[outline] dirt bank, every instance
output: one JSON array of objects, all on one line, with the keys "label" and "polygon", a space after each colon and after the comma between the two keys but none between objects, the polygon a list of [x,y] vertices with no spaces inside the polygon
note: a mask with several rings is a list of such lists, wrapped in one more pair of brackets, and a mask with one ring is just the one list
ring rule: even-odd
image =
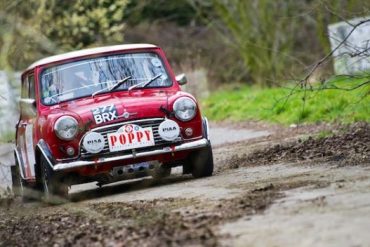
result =
[{"label": "dirt bank", "polygon": [[[221,170],[234,169],[240,167],[245,167],[257,165],[263,165],[274,164],[278,162],[294,162],[298,163],[307,162],[327,162],[339,166],[362,165],[370,165],[370,124],[362,122],[348,126],[332,125],[333,129],[329,128],[325,128],[320,131],[308,132],[303,136],[296,134],[284,135],[291,137],[277,143],[273,140],[262,142],[265,147],[257,149],[251,153],[243,152],[236,154],[226,161],[227,165],[219,168]],[[246,149],[254,144],[252,143],[246,143]],[[256,140],[257,145],[261,143],[261,140]],[[329,136],[320,136],[320,134],[324,134]]]}]

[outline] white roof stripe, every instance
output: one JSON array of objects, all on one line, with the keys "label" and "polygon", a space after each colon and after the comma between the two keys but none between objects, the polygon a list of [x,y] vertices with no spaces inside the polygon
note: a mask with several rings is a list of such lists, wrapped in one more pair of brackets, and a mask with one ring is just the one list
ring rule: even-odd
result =
[{"label": "white roof stripe", "polygon": [[27,70],[34,69],[35,67],[43,65],[60,61],[77,57],[87,56],[102,53],[114,51],[125,50],[135,49],[150,48],[156,48],[157,46],[150,44],[125,44],[121,45],[118,45],[101,47],[79,50],[61,54],[48,57],[41,59],[35,62],[28,67]]}]

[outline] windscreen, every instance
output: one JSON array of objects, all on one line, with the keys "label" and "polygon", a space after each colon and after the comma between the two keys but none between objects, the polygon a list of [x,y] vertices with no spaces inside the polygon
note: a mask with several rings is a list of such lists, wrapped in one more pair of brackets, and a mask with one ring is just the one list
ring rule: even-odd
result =
[{"label": "windscreen", "polygon": [[103,92],[126,90],[130,88],[139,88],[168,87],[173,84],[169,77],[162,61],[156,53],[132,53],[128,54],[112,55],[67,63],[47,68],[41,74],[41,96],[43,104],[48,105],[53,105],[63,101],[72,100],[78,98],[90,96],[97,92]]}]

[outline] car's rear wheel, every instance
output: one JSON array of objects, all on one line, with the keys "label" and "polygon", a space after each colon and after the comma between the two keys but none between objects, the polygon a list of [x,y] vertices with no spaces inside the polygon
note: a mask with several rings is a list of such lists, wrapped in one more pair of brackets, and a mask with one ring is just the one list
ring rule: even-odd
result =
[{"label": "car's rear wheel", "polygon": [[63,182],[62,177],[57,174],[52,170],[47,162],[44,157],[40,157],[40,167],[41,171],[40,173],[41,177],[42,189],[44,194],[44,198],[47,202],[51,203],[55,202],[59,202],[59,199],[66,199],[68,196],[68,185]]},{"label": "car's rear wheel", "polygon": [[192,153],[190,156],[186,165],[188,167],[184,167],[184,171],[188,171],[194,176],[192,177],[198,178],[212,176],[214,167],[213,158],[213,154],[211,145],[208,146]]}]

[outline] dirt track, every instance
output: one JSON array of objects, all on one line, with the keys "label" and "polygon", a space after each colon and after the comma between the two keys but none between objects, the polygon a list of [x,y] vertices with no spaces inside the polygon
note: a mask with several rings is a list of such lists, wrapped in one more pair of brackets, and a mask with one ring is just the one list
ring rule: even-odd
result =
[{"label": "dirt track", "polygon": [[[19,245],[63,246],[67,245],[98,246],[227,246],[370,246],[370,194],[369,125],[358,125],[346,132],[337,131],[337,136],[317,140],[308,137],[307,133],[313,133],[309,126],[301,129],[280,129],[276,127],[269,127],[270,136],[236,142],[215,147],[216,175],[210,178],[194,180],[190,177],[176,174],[159,184],[149,179],[138,180],[128,183],[113,184],[99,189],[95,187],[74,188],[71,198],[75,202],[53,207],[36,203],[18,206],[16,202],[0,209],[0,246]],[[314,127],[316,131],[334,126]],[[257,129],[254,125],[246,127]]]}]

